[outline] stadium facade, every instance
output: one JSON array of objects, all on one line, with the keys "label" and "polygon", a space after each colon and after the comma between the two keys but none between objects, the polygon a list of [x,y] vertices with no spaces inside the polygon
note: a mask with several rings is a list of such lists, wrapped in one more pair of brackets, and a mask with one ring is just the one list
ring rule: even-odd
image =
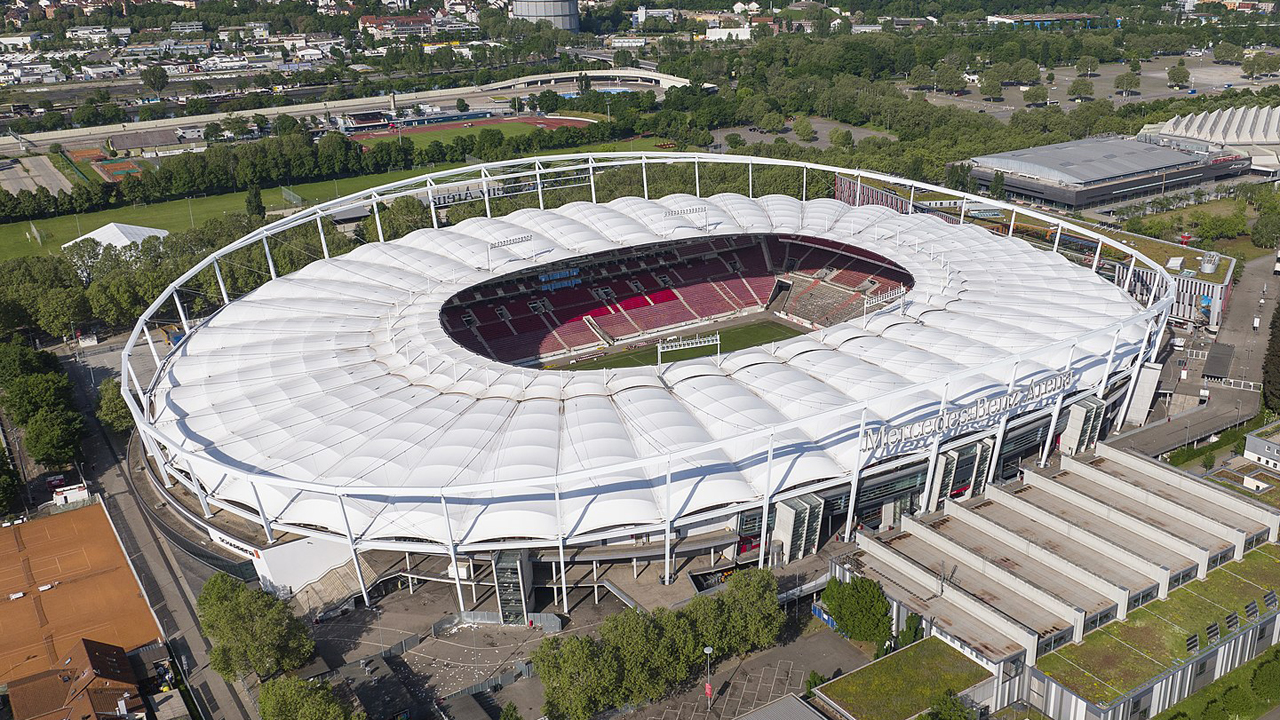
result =
[{"label": "stadium facade", "polygon": [[[153,302],[124,349],[124,392],[149,455],[166,480],[197,496],[207,518],[215,508],[250,521],[272,542],[283,534],[339,544],[361,573],[360,552],[383,550],[448,557],[461,603],[463,558],[485,557],[497,576],[510,567],[517,589],[503,602],[523,603],[535,564],[557,565],[563,598],[566,563],[643,558],[670,566],[672,554],[718,552],[757,564],[782,565],[812,554],[819,535],[890,526],[1017,475],[1019,463],[1088,450],[1134,412],[1134,379],[1159,346],[1174,295],[1162,266],[1098,233],[1034,211],[875,173],[764,158],[678,153],[606,153],[499,162],[426,175],[322,204],[265,226],[200,262]],[[575,358],[755,316],[778,318],[808,334],[711,357],[617,370],[542,369],[550,358]],[[965,221],[965,203],[999,206],[1023,221],[1044,223],[1098,243],[1086,265]],[[378,237],[341,257],[329,257],[322,218],[372,205]],[[289,229],[317,226],[324,257],[277,278],[270,251]],[[377,203],[414,197],[435,209],[431,225],[397,239],[384,237]],[[272,279],[233,300],[223,276],[239,254],[265,251]],[[757,176],[792,173],[798,194],[756,196]],[[917,190],[960,197],[960,213],[932,211],[911,202]],[[649,197],[650,174],[680,171],[688,191]],[[633,193],[597,203],[597,183],[624,175],[637,181]],[[443,227],[445,202],[484,204],[483,215]],[[196,279],[213,274],[219,296],[195,313]],[[164,349],[153,330],[172,320],[184,330],[176,347]],[[745,186],[703,197],[710,175]],[[296,588],[297,562],[289,583],[263,572],[266,586]],[[498,201],[535,205],[497,216]],[[1114,271],[1127,265],[1148,269],[1147,279]],[[559,193],[591,198],[556,205]]]}]

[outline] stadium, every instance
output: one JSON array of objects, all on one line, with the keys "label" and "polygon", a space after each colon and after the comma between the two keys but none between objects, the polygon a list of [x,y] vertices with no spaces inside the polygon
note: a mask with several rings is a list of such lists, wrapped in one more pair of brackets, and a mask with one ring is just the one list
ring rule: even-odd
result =
[{"label": "stadium", "polygon": [[[149,456],[209,513],[214,507],[259,525],[269,541],[283,534],[339,541],[360,573],[359,552],[388,551],[448,557],[456,583],[462,558],[506,558],[523,567],[572,563],[645,558],[669,564],[675,553],[721,552],[740,561],[781,566],[811,554],[821,538],[889,524],[1017,474],[1020,462],[1086,449],[1122,422],[1134,398],[1134,374],[1156,351],[1172,299],[1172,282],[1158,263],[1095,232],[1024,208],[872,172],[747,156],[682,153],[598,153],[499,162],[431,173],[319,205],[267,225],[208,257],[169,287],[140,320],[123,353],[124,391]],[[356,208],[372,208],[376,235],[344,255],[329,257],[324,218]],[[300,229],[314,231],[324,252],[304,267],[278,276],[271,251]],[[382,216],[391,202],[406,196],[431,207],[431,226],[384,238]],[[1013,234],[1028,223],[1096,243],[1089,253],[1069,255]],[[225,275],[263,252],[271,274],[250,291],[230,293]],[[976,202],[1011,214],[1007,231],[973,223],[965,207]],[[958,201],[950,213],[917,205],[916,193],[944,194]],[[155,329],[172,321],[184,330],[173,348],[154,340]],[[1153,284],[1115,269],[1148,268]]]}]

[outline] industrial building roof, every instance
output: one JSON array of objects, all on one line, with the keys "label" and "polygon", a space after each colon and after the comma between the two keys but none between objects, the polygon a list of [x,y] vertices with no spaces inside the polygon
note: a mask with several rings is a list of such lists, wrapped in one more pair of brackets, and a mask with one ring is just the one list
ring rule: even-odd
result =
[{"label": "industrial building roof", "polygon": [[1047,182],[1071,185],[1084,185],[1116,180],[1125,177],[1162,171],[1199,162],[1197,156],[1169,148],[1120,137],[1086,138],[1085,139],[971,158],[974,164],[1009,174],[1028,176]]},{"label": "industrial building roof", "polygon": [[[770,481],[776,491],[845,475],[858,459],[858,434],[831,435],[831,419],[777,431],[777,441],[791,448],[771,472],[756,441],[724,446],[703,457],[672,461],[670,494],[663,489],[667,456],[676,451],[869,403],[866,426],[895,426],[935,415],[942,397],[923,383],[968,372],[1084,334],[1134,314],[1139,307],[1123,290],[1064,258],[970,225],[955,226],[925,214],[905,215],[880,206],[851,207],[833,199],[803,200],[777,195],[753,199],[727,192],[707,199],[677,193],[654,201],[628,196],[602,205],[576,201],[552,210],[524,209],[501,218],[474,217],[446,229],[419,229],[394,242],[372,243],[270,282],[223,308],[192,333],[157,380],[154,426],[200,457],[195,473],[268,472],[314,485],[445,488],[485,493],[485,502],[450,504],[447,521],[438,502],[407,503],[387,512],[358,499],[345,504],[356,532],[372,537],[449,537],[449,526],[467,543],[512,537],[554,538],[566,529],[583,533],[656,522],[679,507],[691,512],[759,498]],[[778,343],[664,366],[593,372],[561,372],[517,367],[484,358],[459,345],[442,327],[441,306],[458,292],[497,277],[593,253],[680,239],[783,232],[843,242],[891,257],[910,272],[915,282],[902,311],[867,316]],[[1069,360],[1079,383],[1098,382],[1113,342],[1101,336],[1018,363],[1019,385],[1055,377]],[[260,501],[284,523],[342,526],[336,505],[264,485]],[[1005,369],[953,379],[947,401],[961,405],[1004,395],[1011,379]],[[528,484],[567,474],[561,504],[527,495]],[[219,492],[249,506],[257,503],[252,485],[233,474],[221,482]],[[1121,331],[1118,357],[1131,358],[1142,339],[1142,327]],[[603,471],[631,461],[630,470]]]}]

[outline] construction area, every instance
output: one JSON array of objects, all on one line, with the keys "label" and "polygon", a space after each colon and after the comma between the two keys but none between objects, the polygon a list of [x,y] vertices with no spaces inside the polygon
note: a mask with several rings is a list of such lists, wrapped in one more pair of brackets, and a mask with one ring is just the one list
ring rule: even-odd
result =
[{"label": "construction area", "polygon": [[161,640],[161,632],[101,503],[94,502],[84,507],[20,523],[7,523],[0,528],[0,685],[54,668],[84,639],[110,644],[129,651]]}]

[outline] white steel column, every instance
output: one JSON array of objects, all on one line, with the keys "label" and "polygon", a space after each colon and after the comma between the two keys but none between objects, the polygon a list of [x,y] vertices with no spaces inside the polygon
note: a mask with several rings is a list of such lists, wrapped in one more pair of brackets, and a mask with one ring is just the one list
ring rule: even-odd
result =
[{"label": "white steel column", "polygon": [[664,512],[666,516],[664,531],[664,573],[662,581],[663,585],[671,584],[671,542],[673,527],[673,519],[671,509],[671,486],[672,482],[671,459],[668,454],[666,467],[665,486],[666,503]]},{"label": "white steel column", "polygon": [[215,277],[219,287],[221,297],[224,305],[229,304],[229,298],[219,264],[215,258],[212,264],[215,272]]},{"label": "white steel column", "polygon": [[460,569],[457,562],[456,547],[453,536],[450,516],[448,510],[447,501],[445,497],[441,494],[440,502],[445,523],[447,536],[450,561],[453,571],[455,586],[460,612],[465,612],[466,610],[460,579]]},{"label": "white steel column", "polygon": [[489,192],[489,174],[487,169],[482,167],[482,190],[486,216],[488,218],[492,218],[491,206]]},{"label": "white steel column", "polygon": [[695,197],[701,198],[700,181],[700,167],[697,157],[694,161],[695,191]]},{"label": "white steel column", "polygon": [[594,604],[599,604],[598,564],[598,560],[592,560],[592,569],[593,591]]},{"label": "white steel column", "polygon": [[916,189],[915,185],[911,185],[907,209],[907,214],[913,214],[914,210],[914,200]]},{"label": "white steel column", "polygon": [[862,184],[862,178],[860,174],[856,178],[856,182],[854,200],[854,206],[861,206]]},{"label": "white steel column", "polygon": [[318,215],[316,221],[323,256],[326,260],[330,258],[330,253],[322,221],[322,217]]},{"label": "white steel column", "polygon": [[1014,209],[1011,214],[1009,227],[1007,237],[1011,237],[1014,233],[1016,222],[1017,211],[1018,210]]},{"label": "white steel column", "polygon": [[[1059,394],[1056,400],[1047,431],[1039,463],[1039,467],[1045,467],[1052,448],[1054,435],[1067,391],[1063,390]],[[1070,373],[1073,364],[1076,345],[1073,345],[1063,372]]]},{"label": "white steel column", "polygon": [[[200,503],[204,517],[207,519],[212,516],[209,506],[207,493],[203,487],[203,484],[197,479],[193,477],[192,482]],[[259,511],[262,512],[261,507],[261,503],[259,502]],[[269,531],[267,537],[271,537]],[[265,521],[265,515],[263,517]]]},{"label": "white steel column", "polygon": [[754,198],[753,189],[753,163],[749,161],[748,164],[748,194],[749,198]]},{"label": "white steel column", "polygon": [[865,406],[862,411],[859,426],[859,433],[854,465],[850,479],[850,487],[847,505],[848,509],[844,530],[844,540],[851,543],[854,513],[857,493],[860,483],[861,475],[865,459],[865,447],[867,428],[866,423],[867,409]]},{"label": "white steel column", "polygon": [[1102,241],[1099,240],[1097,245],[1091,267],[1091,270],[1096,272],[1099,264],[1102,250]]},{"label": "white steel column", "polygon": [[190,329],[187,317],[181,303],[179,295],[179,288],[175,288],[173,292],[173,296],[179,317],[184,330],[184,334],[189,334]]},{"label": "white steel column", "polygon": [[765,565],[765,557],[767,549],[768,525],[771,499],[773,492],[773,468],[774,446],[774,433],[770,431],[767,453],[766,485],[763,497],[759,548],[758,567],[762,569]]},{"label": "white steel column", "polygon": [[429,184],[427,189],[428,205],[432,221],[432,225],[433,229],[438,229],[438,219],[434,201],[434,194],[433,190],[434,186]]},{"label": "white steel column", "polygon": [[371,607],[371,603],[361,568],[358,554],[345,506],[343,495],[338,495],[338,501],[345,528],[354,567],[360,586],[362,596],[367,607]]},{"label": "white steel column", "polygon": [[1102,399],[1109,384],[1109,378],[1114,365],[1114,360],[1119,339],[1123,326],[1117,328],[1116,332],[1113,336],[1113,341],[1107,357],[1107,362],[1102,380],[1096,393],[1097,398]]},{"label": "white steel column", "polygon": [[594,172],[594,167],[595,163],[594,158],[588,158],[588,169],[591,197],[591,201],[594,205],[597,202],[596,187]]},{"label": "white steel column", "polygon": [[277,278],[277,274],[276,270],[266,237],[264,235],[262,242],[270,276],[273,280]]},{"label": "white steel column", "polygon": [[1131,259],[1128,275],[1126,279],[1124,288],[1126,293],[1132,295],[1132,288],[1134,283],[1136,271],[1136,254]]},{"label": "white steel column", "polygon": [[557,519],[559,559],[560,565],[560,573],[562,609],[564,613],[568,614],[565,552],[565,534],[561,509],[560,492],[558,482],[554,487],[554,495]]},{"label": "white steel column", "polygon": [[959,224],[963,225],[964,221],[965,214],[967,207],[967,198],[961,198],[961,202],[959,218]]},{"label": "white steel column", "polygon": [[160,368],[161,364],[161,359],[155,346],[154,341],[149,330],[144,326],[143,334],[155,362],[157,368]]},{"label": "white steel column", "polygon": [[375,194],[372,206],[379,242],[385,242],[384,232],[380,220],[380,213],[378,208],[379,200]]},{"label": "white steel column", "polygon": [[1121,404],[1116,426],[1121,428],[1125,424],[1139,374],[1142,368],[1151,338],[1155,317],[1148,321],[1139,353],[1134,358],[1125,394]]},{"label": "white steel column", "polygon": [[[925,490],[928,494],[921,505],[926,512],[933,512],[937,507],[938,488],[934,486],[938,458],[940,453],[941,429],[939,427],[939,434],[935,435],[930,452]],[[942,418],[945,414],[947,405],[949,401],[949,390],[950,382],[948,381],[943,388],[939,404],[938,417]]]},{"label": "white steel column", "polygon": [[1056,228],[1056,229],[1053,247],[1053,252],[1057,253],[1059,249],[1060,242],[1062,233],[1062,226],[1060,222]]},{"label": "white steel column", "polygon": [[649,200],[649,190],[647,172],[647,162],[644,156],[642,156],[641,161],[643,192],[644,199]]},{"label": "white steel column", "polygon": [[541,173],[541,163],[535,160],[535,182],[539,205],[539,209],[545,209]]},{"label": "white steel column", "polygon": [[802,201],[807,201],[807,165],[802,167]]}]

